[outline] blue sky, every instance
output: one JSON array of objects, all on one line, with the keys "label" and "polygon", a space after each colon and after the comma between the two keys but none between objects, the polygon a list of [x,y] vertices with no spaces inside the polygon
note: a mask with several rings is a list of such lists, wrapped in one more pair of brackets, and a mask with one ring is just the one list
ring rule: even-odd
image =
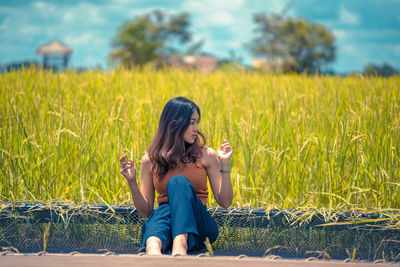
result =
[{"label": "blue sky", "polygon": [[[90,67],[97,65],[107,68],[107,57],[111,50],[111,42],[119,26],[125,21],[158,8],[174,13],[186,11],[191,15],[191,29],[194,41],[204,39],[203,51],[225,59],[231,51],[242,58],[244,63],[250,64],[252,59],[251,54],[242,46],[252,39],[255,26],[251,16],[256,12],[279,12],[290,1],[272,0],[122,0],[91,0],[81,1],[65,0],[61,1],[39,0],[28,1],[24,0],[0,0],[0,64],[28,59],[41,60],[35,53],[35,48],[53,39],[59,39],[74,50],[71,59],[70,66],[77,67],[83,66]],[[322,24],[333,32],[336,38],[337,58],[330,68],[338,72],[361,71],[367,63],[381,64],[386,62],[400,70],[400,0],[296,0],[288,13],[294,17],[301,17]]]}]

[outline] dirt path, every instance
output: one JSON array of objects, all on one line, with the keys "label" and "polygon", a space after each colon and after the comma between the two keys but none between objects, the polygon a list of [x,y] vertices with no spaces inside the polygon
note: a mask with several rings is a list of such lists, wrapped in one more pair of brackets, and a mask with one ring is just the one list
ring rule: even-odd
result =
[{"label": "dirt path", "polygon": [[[150,256],[128,255],[120,255],[108,256],[89,254],[79,254],[75,255],[61,254],[48,254],[44,256],[28,255],[12,255],[0,256],[0,266],[19,267],[23,266],[32,267],[51,267],[58,266],[62,267],[81,266],[111,267],[155,266],[178,267],[190,266],[191,267],[199,266],[210,267],[234,267],[238,266],[255,267],[263,266],[280,267],[301,267],[305,266],[318,267],[331,267],[338,266],[342,267],[351,266],[377,266],[377,265],[370,262],[366,263],[351,263],[340,261],[325,261],[316,260],[312,261],[300,260],[268,260],[264,258],[248,257],[243,258],[227,257],[217,256],[219,257],[206,257],[184,256],[177,257],[167,256]],[[393,264],[379,264],[378,266],[393,266]]]}]

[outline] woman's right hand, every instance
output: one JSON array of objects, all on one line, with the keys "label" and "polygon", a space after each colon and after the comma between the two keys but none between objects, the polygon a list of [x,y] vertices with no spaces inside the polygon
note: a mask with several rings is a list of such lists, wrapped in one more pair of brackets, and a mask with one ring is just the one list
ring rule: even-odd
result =
[{"label": "woman's right hand", "polygon": [[131,160],[127,160],[127,156],[125,153],[120,159],[120,163],[121,169],[120,171],[123,176],[127,179],[128,183],[135,182],[136,182],[136,168],[134,162]]}]

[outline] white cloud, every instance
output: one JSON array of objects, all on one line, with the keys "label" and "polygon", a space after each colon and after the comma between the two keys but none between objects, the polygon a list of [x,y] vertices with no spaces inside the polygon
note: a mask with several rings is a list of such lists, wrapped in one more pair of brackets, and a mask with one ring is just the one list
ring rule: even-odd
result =
[{"label": "white cloud", "polygon": [[333,33],[336,38],[336,39],[341,40],[347,39],[346,38],[347,36],[347,32],[344,30],[333,30]]},{"label": "white cloud", "polygon": [[228,26],[233,24],[234,23],[234,19],[231,14],[225,11],[217,11],[209,17],[209,22],[215,25],[216,26]]},{"label": "white cloud", "polygon": [[64,22],[69,23],[74,21],[76,16],[74,13],[75,12],[73,12],[69,10],[68,12],[67,10],[64,14],[63,19]]},{"label": "white cloud", "polygon": [[[173,13],[185,11],[189,12],[191,22],[190,29],[193,33],[193,40],[205,39],[205,43],[202,50],[223,58],[232,50],[239,56],[249,56],[247,51],[243,49],[243,43],[249,42],[253,36],[252,29],[256,28],[252,20],[253,13],[260,12],[272,13],[282,11],[289,0],[189,0],[179,1],[176,6],[159,0],[155,1],[110,0],[104,1],[89,0],[75,1],[68,3],[64,1],[42,0],[31,0],[28,5],[13,5],[0,3],[0,39],[5,40],[1,45],[1,60],[6,60],[32,54],[33,48],[52,39],[59,39],[74,49],[74,55],[77,65],[87,64],[91,65],[103,62],[110,49],[110,41],[118,27],[124,20],[133,18],[132,14],[137,15],[144,14],[158,7]],[[357,68],[367,60],[388,59],[397,60],[400,55],[400,45],[398,41],[400,30],[393,28],[365,28],[368,13],[354,13],[347,4],[337,5],[338,18],[334,20],[322,20],[323,24],[333,31],[338,49],[337,61],[341,68]],[[391,21],[398,24],[400,16],[396,15]],[[302,14],[293,14],[297,9],[289,9],[289,14],[294,16]]]},{"label": "white cloud", "polygon": [[23,20],[18,20],[16,23],[15,19],[16,15],[6,17],[0,26],[0,35],[4,41],[5,40],[6,40],[14,42],[22,36],[24,41],[28,41],[32,40],[33,37],[41,33],[42,31],[41,27],[37,25],[33,24],[27,23]]},{"label": "white cloud", "polygon": [[[212,29],[216,26],[221,27],[225,27],[225,30],[236,36],[236,38],[240,39],[241,29],[245,28],[251,21],[251,17],[252,11],[247,8],[245,1],[241,0],[206,0],[202,1],[192,0],[188,0],[182,5],[182,9],[188,12],[192,15],[192,22],[193,28],[197,30],[200,33],[208,35],[212,33]],[[211,39],[210,36],[206,36],[207,40]]]},{"label": "white cloud", "polygon": [[50,16],[57,12],[57,9],[55,5],[40,1],[38,1],[32,3],[33,8],[37,9],[39,11],[38,15],[39,14],[42,16]]},{"label": "white cloud", "polygon": [[389,60],[397,61],[395,65],[399,65],[399,61],[395,59],[397,59],[397,57],[400,57],[400,43],[394,44],[381,44],[369,43],[371,44],[367,44],[366,49],[373,50],[371,51],[376,51],[375,56],[384,56],[389,58]]},{"label": "white cloud", "polygon": [[0,31],[3,32],[4,32],[10,29],[11,22],[10,18],[6,18],[3,22],[4,23],[0,24]]},{"label": "white cloud", "polygon": [[35,35],[41,32],[41,28],[39,26],[31,25],[22,25],[22,27],[20,29],[20,33],[25,36],[28,35]]},{"label": "white cloud", "polygon": [[184,1],[183,8],[189,12],[197,13],[201,13],[206,10],[209,11],[222,9],[225,10],[236,10],[239,8],[243,7],[244,1],[242,0],[206,0],[202,1],[194,0],[190,0],[185,2]]},{"label": "white cloud", "polygon": [[79,35],[74,35],[76,34],[71,35],[67,35],[64,39],[66,44],[70,45],[71,46],[92,45],[101,45],[105,42],[103,40],[95,36],[94,33],[90,32],[86,32]]},{"label": "white cloud", "polygon": [[359,29],[355,29],[343,30],[343,31],[346,36],[346,39],[350,39],[359,41],[368,42],[377,42],[385,40],[396,40],[400,34],[400,29],[365,29],[357,28]]},{"label": "white cloud", "polygon": [[93,24],[102,25],[106,23],[103,12],[107,12],[106,8],[102,8],[102,9],[95,5],[86,2],[82,2],[75,6],[70,7],[62,12],[61,16],[63,22],[68,23],[86,23]]},{"label": "white cloud", "polygon": [[349,25],[354,25],[359,23],[359,18],[357,14],[353,13],[352,13],[346,9],[342,6],[341,5],[339,12],[339,20],[342,24]]},{"label": "white cloud", "polygon": [[91,5],[82,5],[80,8],[78,5],[78,9],[82,8],[83,6],[84,10],[82,15],[87,16],[88,22],[101,25],[106,23],[105,19],[101,9],[95,6],[90,4]]},{"label": "white cloud", "polygon": [[89,44],[93,36],[92,33],[87,32],[80,35],[69,35],[65,37],[65,42],[68,44],[72,46],[87,45]]},{"label": "white cloud", "polygon": [[357,52],[357,50],[355,46],[350,44],[347,44],[343,45],[341,50],[345,53],[348,54],[352,54]]},{"label": "white cloud", "polygon": [[35,2],[31,5],[34,7],[38,9],[46,9],[47,5],[46,3],[39,1],[37,2]]}]

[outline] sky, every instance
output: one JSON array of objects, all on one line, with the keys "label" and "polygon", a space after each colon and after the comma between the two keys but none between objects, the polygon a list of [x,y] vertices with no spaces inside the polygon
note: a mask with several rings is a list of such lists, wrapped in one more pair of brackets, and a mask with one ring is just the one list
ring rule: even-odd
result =
[{"label": "sky", "polygon": [[[155,9],[161,9],[174,14],[186,11],[190,14],[190,28],[194,41],[205,40],[202,51],[224,59],[228,58],[233,51],[237,57],[241,57],[244,64],[251,65],[252,56],[245,46],[255,36],[254,29],[256,25],[252,19],[253,14],[261,12],[267,14],[279,12],[288,4],[289,0],[142,0],[88,0],[84,1],[70,0],[0,0],[0,64],[28,60],[35,60],[40,62],[41,58],[35,54],[36,48],[54,39],[60,40],[74,50],[70,62],[70,67],[108,67],[108,55],[112,49],[111,43],[122,23]],[[324,26],[335,34],[336,60],[327,67],[338,73],[344,73],[363,70],[366,64],[373,63],[379,65],[387,63],[400,70],[400,0],[298,0],[292,2],[288,15],[296,18],[301,17]]]}]

